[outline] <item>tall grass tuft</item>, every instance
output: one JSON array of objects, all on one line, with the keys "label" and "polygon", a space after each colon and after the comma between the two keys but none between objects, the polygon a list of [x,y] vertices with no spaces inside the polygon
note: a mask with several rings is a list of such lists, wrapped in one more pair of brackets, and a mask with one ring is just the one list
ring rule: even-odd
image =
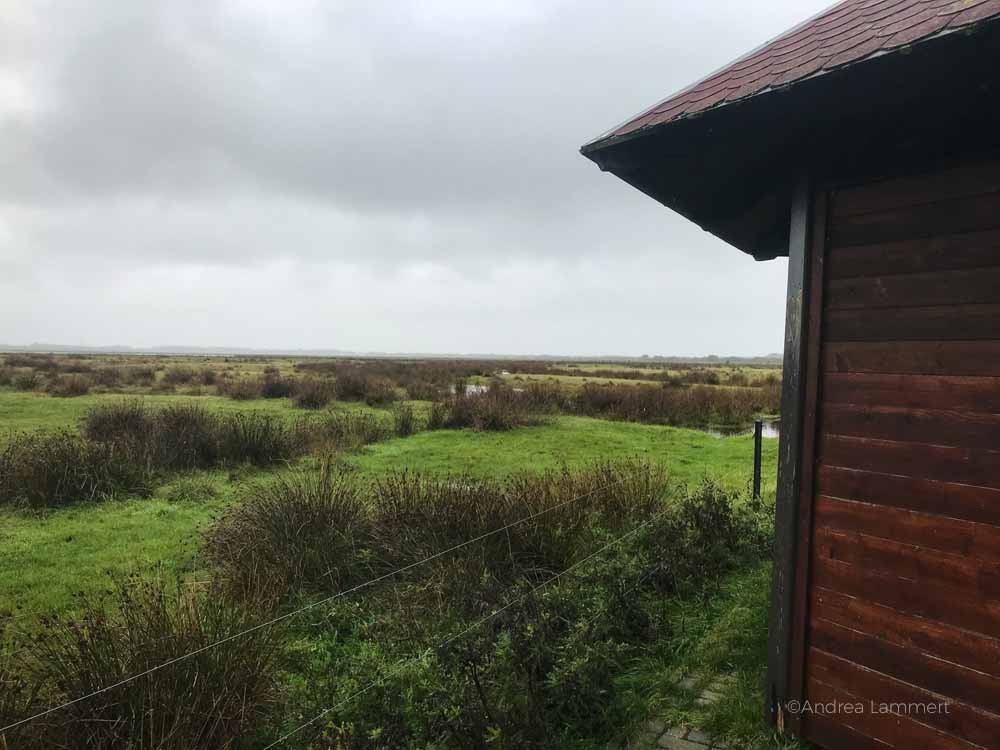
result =
[{"label": "tall grass tuft", "polygon": [[82,600],[80,617],[69,622],[55,618],[44,620],[15,665],[26,680],[11,684],[16,693],[0,700],[0,710],[13,703],[12,717],[26,713],[26,706],[37,707],[38,697],[29,694],[30,686],[41,686],[48,702],[59,703],[100,690],[93,698],[68,705],[58,713],[15,729],[5,738],[12,748],[158,748],[165,750],[232,747],[250,735],[276,700],[280,629],[267,627],[221,644],[113,689],[105,687],[245,630],[257,622],[260,613],[244,609],[218,597],[206,597],[181,583],[169,586],[161,581],[125,580],[117,583],[108,600]]},{"label": "tall grass tuft", "polygon": [[217,579],[228,593],[246,598],[264,581],[268,591],[287,594],[293,587],[331,594],[347,583],[408,565],[513,523],[504,534],[495,534],[454,552],[445,563],[420,570],[421,580],[434,580],[436,586],[466,585],[461,581],[448,582],[457,563],[463,570],[463,581],[478,581],[485,575],[496,580],[539,579],[568,565],[592,540],[592,528],[619,529],[649,516],[662,505],[667,477],[662,467],[635,459],[597,464],[587,470],[516,476],[503,481],[456,476],[443,477],[404,472],[365,481],[346,471],[303,472],[253,487],[206,535],[205,554],[218,572]]},{"label": "tall grass tuft", "polygon": [[311,423],[310,430],[313,440],[326,447],[344,450],[354,450],[362,446],[387,440],[392,434],[392,427],[378,415],[367,412],[352,412],[332,412]]},{"label": "tall grass tuft", "polygon": [[447,415],[442,426],[455,429],[469,428],[479,431],[507,431],[517,427],[541,423],[541,418],[529,412],[526,399],[519,393],[506,386],[499,384],[492,384],[485,392],[471,393],[466,389],[464,383],[460,382],[456,385],[454,394],[446,402]]},{"label": "tall grass tuft", "polygon": [[294,397],[294,402],[297,407],[305,409],[323,409],[334,400],[337,394],[336,386],[333,381],[315,378],[301,382]]},{"label": "tall grass tuft", "polygon": [[332,470],[326,463],[320,471],[291,473],[252,487],[243,502],[229,510],[205,535],[206,558],[214,567],[216,584],[231,596],[251,601],[263,591],[283,594],[295,587],[301,591],[336,591],[362,572],[364,567],[359,561],[359,553],[367,543],[369,516],[361,483],[348,472]]},{"label": "tall grass tuft", "polygon": [[417,431],[416,417],[412,406],[408,404],[394,404],[392,411],[394,430],[397,437],[406,437],[411,435]]},{"label": "tall grass tuft", "polygon": [[87,440],[70,432],[50,433],[18,433],[12,436],[0,453],[0,503],[32,508],[55,506],[84,501],[103,500],[119,494],[142,493],[148,491],[149,477],[144,466],[132,460],[128,454],[115,446]]},{"label": "tall grass tuft", "polygon": [[79,374],[72,374],[70,375],[59,375],[48,384],[46,389],[50,395],[58,397],[77,397],[85,395],[91,390],[91,381]]}]

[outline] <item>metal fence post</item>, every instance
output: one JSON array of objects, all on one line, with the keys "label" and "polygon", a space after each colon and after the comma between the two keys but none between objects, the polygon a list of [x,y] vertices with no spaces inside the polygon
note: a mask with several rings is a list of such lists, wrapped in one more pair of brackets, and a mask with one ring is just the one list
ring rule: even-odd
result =
[{"label": "metal fence post", "polygon": [[762,432],[763,423],[760,419],[754,422],[754,447],[753,470],[753,498],[760,498],[761,479]]}]

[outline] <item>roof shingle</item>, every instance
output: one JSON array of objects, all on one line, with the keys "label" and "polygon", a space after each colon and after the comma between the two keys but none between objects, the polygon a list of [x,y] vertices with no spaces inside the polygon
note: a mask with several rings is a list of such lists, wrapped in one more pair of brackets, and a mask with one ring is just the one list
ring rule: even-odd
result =
[{"label": "roof shingle", "polygon": [[940,35],[992,19],[1000,19],[1000,0],[845,0],[832,8],[798,26],[690,87],[650,108],[596,140],[593,144],[631,134],[755,96]]}]

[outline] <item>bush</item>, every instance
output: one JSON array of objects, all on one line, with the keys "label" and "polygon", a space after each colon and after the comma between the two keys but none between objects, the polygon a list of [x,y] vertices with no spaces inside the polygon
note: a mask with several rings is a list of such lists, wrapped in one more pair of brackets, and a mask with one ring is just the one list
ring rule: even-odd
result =
[{"label": "bush", "polygon": [[[335,543],[342,556],[326,563],[346,577],[337,585],[324,583],[321,574],[306,576],[319,594],[341,590],[351,582],[440,555],[394,577],[392,587],[367,589],[365,596],[331,602],[324,617],[311,620],[307,671],[293,687],[293,704],[306,717],[330,708],[324,716],[327,746],[355,750],[378,747],[433,747],[447,750],[489,746],[527,748],[606,746],[627,721],[620,678],[627,665],[686,648],[687,630],[674,637],[676,597],[702,597],[715,590],[722,575],[767,556],[768,510],[709,483],[673,503],[663,503],[663,471],[642,462],[632,461],[501,481],[395,474],[367,489],[369,512],[351,523],[351,541],[324,542],[337,520],[310,526],[316,548]],[[380,682],[358,694],[358,675],[379,674]],[[245,539],[265,538],[260,518]],[[272,514],[283,512],[283,498],[271,499]],[[531,516],[500,534],[486,533]],[[280,551],[287,543],[266,545]]]},{"label": "bush", "polygon": [[218,425],[219,455],[222,461],[231,464],[246,462],[255,465],[262,466],[290,460],[303,451],[305,446],[305,437],[301,426],[289,426],[278,418],[260,412],[226,414],[220,418]]},{"label": "bush", "polygon": [[394,383],[390,380],[386,378],[376,377],[371,377],[366,380],[364,401],[370,406],[383,406],[391,403],[399,399]]},{"label": "bush", "polygon": [[192,368],[184,366],[173,366],[166,370],[163,375],[162,382],[174,385],[186,384],[192,382],[196,376],[196,372]]},{"label": "bush", "polygon": [[363,372],[355,368],[338,368],[336,371],[336,394],[338,399],[345,400],[364,400],[367,395],[367,377]]},{"label": "bush", "polygon": [[448,428],[471,428],[478,431],[507,431],[517,427],[537,424],[542,420],[529,414],[524,399],[517,393],[505,386],[493,384],[483,393],[469,393],[461,383],[456,388],[456,392],[447,402],[448,415],[443,424]]},{"label": "bush", "polygon": [[428,412],[427,430],[435,430],[442,429],[445,425],[448,415],[448,410],[446,404],[439,402],[432,403]]},{"label": "bush", "polygon": [[61,397],[76,397],[88,394],[92,385],[89,380],[79,375],[60,375],[47,386],[48,391],[52,396]]},{"label": "bush", "polygon": [[[13,716],[26,713],[25,706],[37,701],[26,686],[40,685],[52,703],[61,703],[100,690],[99,696],[65,706],[53,720],[40,720],[18,727],[5,737],[16,748],[154,748],[181,750],[197,747],[230,747],[253,732],[260,719],[276,701],[280,630],[271,626],[228,641],[224,640],[255,625],[260,611],[239,608],[221,598],[200,596],[179,582],[171,588],[159,581],[118,581],[108,602],[93,599],[80,601],[81,614],[74,622],[50,618],[17,656],[16,668],[27,678],[6,699],[0,698],[0,710],[17,701]],[[172,660],[178,661],[119,687],[107,689],[111,684]],[[220,644],[183,659],[178,658],[221,640]]]},{"label": "bush", "polygon": [[101,367],[94,370],[92,377],[95,384],[103,387],[110,388],[118,386],[123,379],[121,370],[116,367]]},{"label": "bush", "polygon": [[[346,471],[332,472],[328,467],[257,485],[206,534],[206,555],[218,569],[228,591],[243,596],[254,590],[255,581],[268,581],[267,590],[285,593],[292,583],[306,590],[331,593],[350,582],[413,563],[525,518],[538,516],[455,552],[440,566],[430,565],[418,572],[420,580],[437,580],[436,586],[473,586],[483,575],[509,582],[523,576],[537,580],[567,565],[590,540],[592,525],[616,530],[661,508],[666,482],[663,469],[638,460],[601,463],[587,470],[512,477],[503,482],[462,477],[440,477],[402,472],[363,482]],[[464,575],[448,584],[455,559],[460,560]]]},{"label": "bush", "polygon": [[198,375],[201,384],[205,386],[210,386],[215,385],[218,377],[216,371],[210,368],[202,368]]},{"label": "bush", "polygon": [[305,409],[322,409],[331,403],[337,395],[336,384],[330,380],[310,379],[301,383],[294,398],[294,402],[297,407]]},{"label": "bush", "polygon": [[290,397],[295,393],[296,387],[296,380],[289,378],[282,378],[277,374],[267,374],[261,382],[260,389],[260,393],[263,398],[268,399],[286,398]]},{"label": "bush", "polygon": [[408,398],[412,400],[418,400],[435,401],[440,398],[442,389],[436,384],[424,381],[419,381],[408,384],[406,387]]},{"label": "bush", "polygon": [[408,404],[397,404],[393,407],[392,414],[395,434],[399,437],[406,437],[411,435],[417,431],[416,420],[412,406]]},{"label": "bush", "polygon": [[375,414],[364,412],[333,412],[311,425],[312,438],[323,446],[339,449],[353,450],[372,443],[380,442],[389,438],[392,434],[389,426]]},{"label": "bush", "polygon": [[366,543],[369,522],[361,484],[345,471],[333,472],[327,465],[317,472],[296,472],[252,487],[243,502],[232,507],[205,535],[205,554],[215,571],[215,581],[227,594],[251,601],[262,589],[282,596],[293,587],[303,591],[337,591],[365,567],[358,564],[358,552]]},{"label": "bush", "polygon": [[37,508],[109,498],[121,493],[144,493],[148,488],[148,476],[145,469],[113,446],[90,441],[69,432],[52,433],[21,433],[13,435],[0,454],[0,503]]},{"label": "bush", "polygon": [[226,380],[221,382],[218,387],[219,392],[234,400],[253,400],[261,397],[260,382],[256,380],[248,378],[242,378],[238,380]]},{"label": "bush", "polygon": [[265,465],[289,460],[304,451],[307,437],[304,428],[298,425],[288,425],[277,417],[256,412],[220,414],[192,404],[175,404],[155,410],[147,409],[140,400],[103,404],[90,409],[84,420],[83,433],[89,439],[112,446],[121,454],[150,472],[199,469],[228,464],[246,463]]},{"label": "bush", "polygon": [[87,438],[98,441],[107,442],[123,437],[135,440],[152,429],[152,417],[141,399],[123,399],[115,402],[105,402],[91,408],[84,417],[82,431]]},{"label": "bush", "polygon": [[14,388],[19,391],[31,391],[37,389],[41,383],[41,379],[37,372],[31,370],[29,371],[22,371],[13,376],[11,381]]},{"label": "bush", "polygon": [[668,424],[682,426],[705,426],[711,424],[746,424],[762,411],[777,411],[780,399],[780,390],[770,388],[719,388],[698,385],[689,387],[606,385],[588,383],[578,390],[572,400],[572,410],[583,415],[642,422]]},{"label": "bush", "polygon": [[135,385],[147,385],[152,384],[156,376],[155,370],[151,367],[145,366],[140,366],[136,367],[130,367],[126,372],[126,378],[129,383]]},{"label": "bush", "polygon": [[13,369],[6,367],[0,367],[0,387],[11,386],[16,372]]}]

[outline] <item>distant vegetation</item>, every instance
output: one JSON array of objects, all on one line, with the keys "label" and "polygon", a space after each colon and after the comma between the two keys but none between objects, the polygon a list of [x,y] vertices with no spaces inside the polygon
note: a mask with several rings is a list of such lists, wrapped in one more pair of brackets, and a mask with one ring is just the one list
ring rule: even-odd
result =
[{"label": "distant vegetation", "polygon": [[[290,399],[299,409],[322,410],[335,401],[361,402],[380,409],[403,399],[439,402],[443,426],[501,430],[535,421],[539,414],[564,413],[680,426],[743,425],[759,413],[776,414],[780,405],[780,372],[772,368],[683,366],[656,367],[640,362],[633,365],[566,364],[540,361],[440,360],[262,360],[225,358],[180,364],[149,357],[138,363],[124,358],[88,358],[78,355],[7,354],[0,370],[0,383],[22,391],[37,391],[67,398],[91,393],[221,395],[235,400]],[[468,385],[481,392],[490,384],[489,397],[478,403],[464,397]]]}]

